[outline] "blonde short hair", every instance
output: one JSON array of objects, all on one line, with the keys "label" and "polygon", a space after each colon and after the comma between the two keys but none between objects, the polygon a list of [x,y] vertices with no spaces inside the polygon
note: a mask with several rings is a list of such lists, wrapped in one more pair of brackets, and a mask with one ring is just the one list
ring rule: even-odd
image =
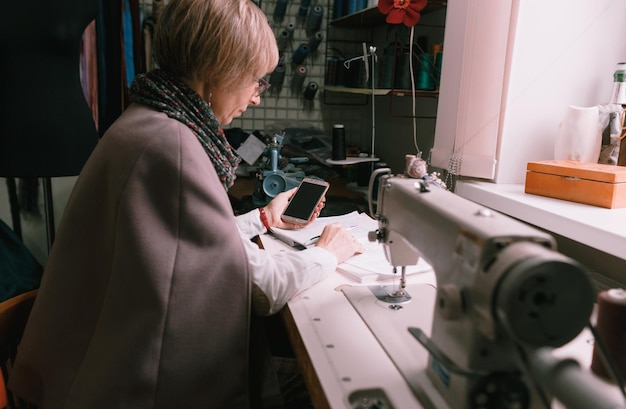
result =
[{"label": "blonde short hair", "polygon": [[156,61],[159,67],[180,78],[205,81],[212,88],[227,88],[252,79],[258,79],[273,71],[278,62],[278,51],[275,36],[263,11],[250,0],[170,0],[159,14],[154,36],[154,51]]}]

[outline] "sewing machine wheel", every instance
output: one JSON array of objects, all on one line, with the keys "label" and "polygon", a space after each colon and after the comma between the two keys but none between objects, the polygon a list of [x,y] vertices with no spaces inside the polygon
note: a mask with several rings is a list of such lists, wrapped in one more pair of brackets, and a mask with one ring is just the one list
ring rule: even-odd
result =
[{"label": "sewing machine wheel", "polygon": [[263,181],[263,190],[265,194],[269,197],[274,197],[280,193],[284,191],[287,185],[286,179],[282,175],[278,174],[274,174],[266,176]]},{"label": "sewing machine wheel", "polygon": [[470,407],[473,409],[525,409],[529,407],[529,391],[525,383],[521,381],[519,377],[508,373],[492,373],[479,381],[473,390],[470,399]]},{"label": "sewing machine wheel", "polygon": [[584,268],[576,262],[560,254],[556,254],[541,246],[533,246],[529,243],[519,243],[510,246],[501,252],[500,259],[505,260],[510,256],[519,258],[521,253],[528,256],[513,263],[507,275],[502,279],[495,297],[495,310],[500,322],[516,341],[535,347],[549,346],[559,347],[575,338],[585,326],[593,309],[594,299],[593,285]]}]

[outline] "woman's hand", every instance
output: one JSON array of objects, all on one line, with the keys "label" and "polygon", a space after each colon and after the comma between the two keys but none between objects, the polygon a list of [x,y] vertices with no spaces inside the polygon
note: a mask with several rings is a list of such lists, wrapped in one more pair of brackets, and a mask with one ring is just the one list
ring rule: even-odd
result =
[{"label": "woman's hand", "polygon": [[290,200],[298,188],[294,188],[280,193],[273,198],[264,209],[267,216],[269,225],[272,227],[287,229],[298,229],[306,226],[309,224],[319,216],[325,204],[326,199],[324,196],[317,206],[311,219],[305,224],[298,224],[286,222],[281,219],[281,216],[288,204]]},{"label": "woman's hand", "polygon": [[334,254],[340,264],[356,254],[364,253],[364,249],[355,237],[339,223],[333,223],[325,226],[320,237],[316,243],[316,246],[324,248]]}]

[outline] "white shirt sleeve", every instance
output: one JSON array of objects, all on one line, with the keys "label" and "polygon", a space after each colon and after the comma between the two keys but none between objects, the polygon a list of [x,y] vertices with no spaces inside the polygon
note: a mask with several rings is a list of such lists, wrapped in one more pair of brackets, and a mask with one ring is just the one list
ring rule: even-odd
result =
[{"label": "white shirt sleeve", "polygon": [[[270,254],[249,239],[266,232],[258,210],[253,210],[245,214],[237,216],[236,220],[248,259],[248,264],[253,284],[253,297],[258,314],[273,314],[279,311],[288,301],[293,296],[321,280],[337,268],[337,261],[334,255],[325,249],[318,247],[314,247],[301,251],[288,251],[275,254]],[[265,300],[261,299],[261,295],[264,295]],[[259,289],[263,294],[258,294]]]}]

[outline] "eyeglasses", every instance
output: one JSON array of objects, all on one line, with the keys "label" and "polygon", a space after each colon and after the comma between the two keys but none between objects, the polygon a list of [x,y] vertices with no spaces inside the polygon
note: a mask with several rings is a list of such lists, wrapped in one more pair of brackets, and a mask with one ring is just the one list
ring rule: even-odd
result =
[{"label": "eyeglasses", "polygon": [[258,80],[258,83],[256,87],[256,96],[260,96],[266,91],[270,88],[271,84],[267,81],[262,78]]}]

